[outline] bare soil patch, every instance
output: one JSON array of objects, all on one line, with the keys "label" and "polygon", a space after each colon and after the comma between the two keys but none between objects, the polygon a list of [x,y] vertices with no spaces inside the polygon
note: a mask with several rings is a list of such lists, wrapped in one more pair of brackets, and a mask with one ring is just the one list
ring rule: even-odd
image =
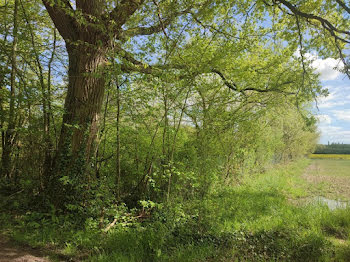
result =
[{"label": "bare soil patch", "polygon": [[0,235],[0,262],[50,262],[50,260],[46,257],[38,250],[28,247],[19,247],[9,242],[9,240],[5,237]]}]

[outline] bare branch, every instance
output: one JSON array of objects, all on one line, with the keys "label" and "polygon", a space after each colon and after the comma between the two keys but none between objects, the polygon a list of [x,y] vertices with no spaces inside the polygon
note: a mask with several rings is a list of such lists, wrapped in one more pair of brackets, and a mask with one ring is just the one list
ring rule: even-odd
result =
[{"label": "bare branch", "polygon": [[349,65],[345,58],[345,57],[341,48],[338,43],[337,39],[335,37],[335,45],[338,51],[339,55],[340,58],[343,63],[344,67],[344,72],[348,77],[350,79]]},{"label": "bare branch", "polygon": [[163,30],[163,26],[164,28],[170,24],[168,22],[167,24],[164,20],[163,23],[159,23],[159,24],[148,27],[137,27],[129,29],[123,32],[123,37],[126,38],[127,38],[139,35],[151,35],[155,33],[161,32]]},{"label": "bare branch", "polygon": [[[285,94],[291,95],[295,95],[295,93],[293,92],[284,91],[280,89],[276,88],[271,88],[261,89],[252,87],[248,87],[241,89],[239,89],[235,83],[231,81],[230,83],[225,77],[222,72],[221,72],[216,69],[212,69],[212,72],[218,74],[223,81],[226,86],[232,90],[243,93],[243,95],[245,91],[253,91],[261,93],[275,92]],[[287,85],[293,83],[292,81],[288,81],[283,83],[281,85]]]},{"label": "bare branch", "polygon": [[341,0],[335,0],[346,12],[350,14],[350,8]]},{"label": "bare branch", "polygon": [[114,49],[116,51],[117,51],[119,56],[128,62],[129,62],[129,64],[123,63],[121,66],[123,71],[126,72],[138,72],[148,74],[152,74],[159,75],[161,74],[163,70],[172,70],[177,69],[179,70],[187,68],[183,65],[175,64],[163,65],[157,64],[159,65],[150,65],[147,63],[142,62],[134,58],[132,54],[125,50],[119,45],[115,42]]}]

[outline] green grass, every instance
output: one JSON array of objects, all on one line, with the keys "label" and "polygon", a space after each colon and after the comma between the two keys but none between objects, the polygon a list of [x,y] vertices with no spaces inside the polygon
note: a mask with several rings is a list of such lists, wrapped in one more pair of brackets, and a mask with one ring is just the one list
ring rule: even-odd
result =
[{"label": "green grass", "polygon": [[310,167],[308,171],[311,175],[324,176],[335,176],[346,177],[350,177],[350,160],[336,159],[312,159],[311,166],[311,170]]},{"label": "green grass", "polygon": [[[18,241],[44,246],[50,244],[59,249],[61,255],[75,257],[80,254],[88,261],[228,261],[350,261],[350,209],[341,209],[333,211],[324,206],[302,200],[310,196],[309,185],[302,176],[309,161],[301,161],[290,165],[277,167],[263,174],[257,174],[244,177],[238,185],[230,185],[216,184],[205,197],[185,201],[179,198],[153,211],[149,219],[128,224],[118,224],[106,234],[97,229],[97,222],[92,219],[86,222],[84,226],[80,227],[70,223],[71,220],[63,217],[55,218],[37,214],[28,214],[12,221],[17,223],[4,224],[10,235]],[[1,220],[9,219],[8,215],[3,215]]]},{"label": "green grass", "polygon": [[[216,186],[206,198],[174,206],[157,214],[166,221],[155,227],[146,227],[145,231],[138,232],[140,229],[131,230],[126,234],[121,231],[116,230],[110,234],[112,240],[107,243],[101,254],[93,257],[91,261],[137,261],[137,257],[143,257],[145,261],[286,261],[348,261],[350,257],[349,239],[350,219],[350,209],[331,211],[326,206],[319,206],[314,203],[295,206],[292,200],[302,199],[309,194],[308,186],[302,176],[308,163],[304,161],[287,166],[274,169],[264,174],[247,176],[241,182],[240,186]],[[122,243],[134,243],[130,251],[130,246]],[[156,236],[154,240],[151,235]]]},{"label": "green grass", "polygon": [[326,159],[312,159],[311,163],[305,172],[304,177],[307,182],[311,185],[310,190],[314,195],[321,195],[331,199],[335,199],[350,200],[350,160]]}]

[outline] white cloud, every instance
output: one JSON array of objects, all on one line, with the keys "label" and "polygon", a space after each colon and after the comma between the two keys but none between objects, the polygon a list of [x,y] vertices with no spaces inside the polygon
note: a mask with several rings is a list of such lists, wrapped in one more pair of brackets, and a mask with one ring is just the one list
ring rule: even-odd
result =
[{"label": "white cloud", "polygon": [[323,115],[318,115],[316,116],[319,121],[320,125],[330,125],[332,121],[331,117],[329,115],[321,114]]},{"label": "white cloud", "polygon": [[350,131],[346,130],[345,131],[342,127],[336,126],[332,126],[329,125],[325,126],[319,126],[319,130],[320,130],[322,135],[321,138],[321,143],[334,142],[346,143],[350,143]]},{"label": "white cloud", "polygon": [[342,129],[341,127],[335,126],[325,125],[327,126],[321,126],[319,127],[322,133],[330,135],[334,135],[339,133]]},{"label": "white cloud", "polygon": [[[319,123],[318,128],[321,133],[321,143],[334,142],[346,143],[350,143],[350,132],[349,128],[350,116],[350,109],[346,109],[342,110],[332,110],[325,114],[321,114],[317,116]],[[337,122],[337,126],[333,125]]]},{"label": "white cloud", "polygon": [[318,107],[321,108],[330,108],[338,106],[342,106],[349,103],[349,100],[344,97],[340,92],[335,92],[330,91],[332,92],[326,97],[322,97],[318,99]]},{"label": "white cloud", "polygon": [[348,105],[350,102],[350,97],[349,93],[350,91],[350,87],[348,86],[326,86],[324,87],[328,89],[329,93],[330,94],[326,97],[321,97],[317,99],[317,106],[322,109],[327,109],[342,106]]},{"label": "white cloud", "polygon": [[348,110],[332,110],[332,112],[337,119],[339,120],[346,121],[350,121],[350,109],[346,109]]},{"label": "white cloud", "polygon": [[[330,58],[322,59],[317,56],[317,55],[310,53],[305,53],[304,56],[305,60],[309,61],[311,62],[311,66],[314,68],[316,73],[320,74],[320,79],[326,81],[330,80],[334,80],[340,76],[343,73],[339,72],[339,69],[343,68],[343,64],[341,60],[339,59]],[[300,53],[300,49],[298,49],[294,54],[295,56],[299,58],[301,57]]]},{"label": "white cloud", "polygon": [[335,69],[335,68],[339,69],[342,68],[342,62],[338,59],[328,58],[324,59],[316,58],[311,64],[311,65],[315,70],[315,72],[320,74],[320,79],[323,80],[335,80],[338,76],[342,75],[340,74],[342,73]]},{"label": "white cloud", "polygon": [[332,107],[342,106],[349,103],[350,102],[338,100],[336,101],[328,101],[319,103],[318,106],[320,108],[334,108]]}]

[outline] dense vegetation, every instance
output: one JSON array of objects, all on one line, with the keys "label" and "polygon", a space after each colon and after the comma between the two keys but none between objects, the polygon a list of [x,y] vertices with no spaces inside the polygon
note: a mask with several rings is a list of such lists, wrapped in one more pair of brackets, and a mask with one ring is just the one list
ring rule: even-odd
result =
[{"label": "dense vegetation", "polygon": [[316,146],[316,148],[314,152],[314,154],[350,154],[350,146],[349,144],[331,143],[332,144],[324,145],[320,144]]},{"label": "dense vegetation", "polygon": [[[313,215],[287,204],[287,195],[282,195],[284,188],[259,189],[253,174],[263,173],[275,166],[297,160],[312,152],[317,141],[316,122],[310,111],[311,102],[320,95],[326,95],[328,91],[321,87],[307,54],[318,51],[324,57],[340,56],[346,66],[346,60],[342,51],[346,46],[345,11],[327,2],[323,5],[309,0],[297,7],[287,1],[124,1],[46,0],[40,1],[0,0],[0,47],[1,173],[0,184],[2,219],[14,218],[4,229],[10,227],[16,240],[32,234],[34,243],[40,238],[33,232],[40,232],[41,243],[67,244],[66,249],[90,248],[101,255],[92,258],[98,260],[170,260],[174,257],[183,260],[208,259],[233,255],[250,259],[301,259],[308,255],[311,259],[332,257],[323,233],[308,229],[306,224],[295,231],[291,230]],[[300,213],[290,227],[277,222],[294,212]],[[313,226],[325,220],[307,221]],[[313,10],[321,16],[308,17]],[[276,210],[276,220],[268,221]],[[326,216],[328,211],[321,209],[320,214]],[[340,219],[347,214],[339,212]]]},{"label": "dense vegetation", "polygon": [[[320,193],[319,188],[307,183],[301,176],[309,162],[303,160],[293,164],[278,166],[263,174],[255,174],[247,176],[240,180],[240,184],[235,186],[222,184],[214,186],[203,198],[192,198],[185,201],[181,198],[173,198],[171,202],[154,204],[144,202],[143,217],[140,217],[140,209],[126,210],[125,206],[119,206],[113,213],[117,223],[107,233],[98,229],[98,221],[91,218],[86,220],[82,225],[76,226],[74,217],[64,216],[56,216],[54,212],[42,213],[31,211],[22,216],[13,218],[10,214],[1,213],[1,227],[3,232],[7,232],[19,243],[29,243],[33,246],[45,246],[51,253],[52,258],[69,261],[73,257],[95,261],[251,261],[348,261],[350,257],[349,235],[350,231],[350,209],[340,209],[333,212],[326,207],[310,201],[305,206],[305,199],[315,192]],[[17,201],[13,196],[11,201]],[[59,246],[59,250],[53,248]]]}]

